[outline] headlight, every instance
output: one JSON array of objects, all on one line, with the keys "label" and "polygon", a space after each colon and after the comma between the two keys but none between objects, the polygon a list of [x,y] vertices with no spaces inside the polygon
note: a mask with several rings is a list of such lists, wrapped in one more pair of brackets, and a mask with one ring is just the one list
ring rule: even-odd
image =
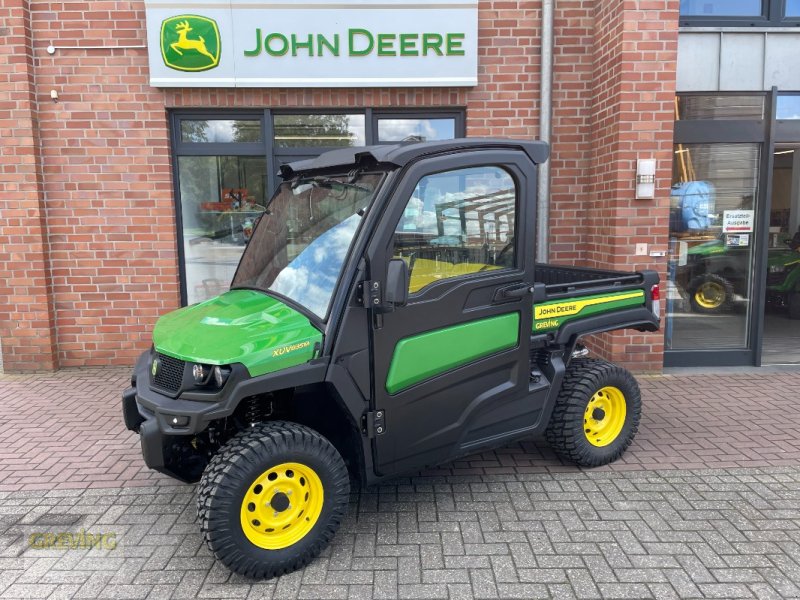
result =
[{"label": "headlight", "polygon": [[195,382],[199,384],[202,384],[206,382],[208,371],[204,365],[200,364],[194,364],[193,367],[192,372]]},{"label": "headlight", "polygon": [[232,371],[229,366],[215,366],[200,364],[193,364],[192,373],[195,383],[201,387],[217,388],[218,389],[222,388],[225,384]]},{"label": "headlight", "polygon": [[230,367],[216,366],[213,369],[213,376],[215,384],[218,388],[222,388],[230,375],[231,371]]}]

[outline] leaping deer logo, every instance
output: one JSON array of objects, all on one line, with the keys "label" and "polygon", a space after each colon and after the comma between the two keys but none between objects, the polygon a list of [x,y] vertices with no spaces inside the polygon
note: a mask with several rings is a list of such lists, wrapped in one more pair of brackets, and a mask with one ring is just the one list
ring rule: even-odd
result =
[{"label": "leaping deer logo", "polygon": [[178,33],[179,37],[178,41],[170,44],[171,48],[180,55],[183,56],[182,50],[195,50],[201,54],[210,58],[212,62],[217,58],[207,50],[204,37],[199,35],[195,40],[188,39],[187,34],[193,30],[190,26],[188,21],[182,21],[176,25],[175,29]]},{"label": "leaping deer logo", "polygon": [[173,69],[181,71],[204,71],[215,67],[219,64],[220,54],[220,35],[216,22],[212,19],[196,15],[180,15],[163,20],[161,28],[161,47],[162,57],[165,65]]}]

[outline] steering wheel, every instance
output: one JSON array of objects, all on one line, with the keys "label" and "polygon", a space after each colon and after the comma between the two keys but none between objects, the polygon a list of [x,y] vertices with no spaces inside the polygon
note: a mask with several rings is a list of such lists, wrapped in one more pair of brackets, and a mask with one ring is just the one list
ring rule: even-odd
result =
[{"label": "steering wheel", "polygon": [[510,250],[514,250],[514,240],[505,245],[501,251],[497,255],[495,260],[495,264],[500,263],[506,253]]},{"label": "steering wheel", "polygon": [[514,241],[507,243],[497,255],[495,258],[494,265],[486,265],[480,268],[479,271],[484,271],[492,267],[496,266],[500,263],[504,256],[509,250],[513,250],[514,246]]}]

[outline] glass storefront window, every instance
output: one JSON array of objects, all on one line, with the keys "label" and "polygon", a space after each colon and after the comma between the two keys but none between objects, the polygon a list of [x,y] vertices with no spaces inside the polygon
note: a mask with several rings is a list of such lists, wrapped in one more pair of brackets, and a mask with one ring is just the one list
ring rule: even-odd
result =
[{"label": "glass storefront window", "polygon": [[668,266],[668,296],[666,330],[667,349],[696,350],[726,348],[746,348],[748,344],[748,319],[756,241],[755,224],[761,146],[756,143],[732,144],[679,144],[675,146],[670,221],[670,258]]},{"label": "glass storefront window", "polygon": [[378,118],[378,142],[424,141],[429,141],[451,139],[455,138],[455,119],[451,118],[428,119],[410,118]]},{"label": "glass storefront window", "polygon": [[776,118],[780,120],[796,120],[800,119],[800,95],[778,95],[777,99]]},{"label": "glass storefront window", "polygon": [[680,16],[761,16],[763,9],[762,0],[681,0],[680,5]]},{"label": "glass storefront window", "polygon": [[260,111],[207,113],[176,111],[171,118],[175,141],[179,211],[183,243],[182,288],[186,290],[182,301],[188,304],[197,303],[228,290],[240,259],[272,193],[279,183],[275,167],[281,163],[313,158],[331,148],[361,146],[378,143],[379,128],[384,142],[397,137],[418,136],[425,139],[443,139],[464,135],[462,113],[458,110],[430,114],[395,109],[390,112],[352,109],[348,114],[330,112],[312,113]]},{"label": "glass storefront window", "polygon": [[187,303],[191,304],[208,299],[227,290],[241,256],[249,240],[256,222],[265,209],[265,189],[266,162],[262,156],[179,156],[178,161],[178,174],[181,202]]},{"label": "glass storefront window", "polygon": [[703,95],[678,95],[677,100],[677,109],[676,120],[758,120],[764,118],[765,96]]},{"label": "glass storefront window", "polygon": [[191,143],[257,143],[262,141],[261,123],[258,119],[238,120],[219,119],[199,120],[183,119],[180,124],[181,141]]},{"label": "glass storefront window", "polygon": [[787,0],[786,5],[785,16],[790,17],[800,17],[800,0]]},{"label": "glass storefront window", "polygon": [[276,147],[338,147],[361,146],[366,145],[365,114],[305,114],[303,115],[275,115],[273,120],[274,134],[274,142]]}]

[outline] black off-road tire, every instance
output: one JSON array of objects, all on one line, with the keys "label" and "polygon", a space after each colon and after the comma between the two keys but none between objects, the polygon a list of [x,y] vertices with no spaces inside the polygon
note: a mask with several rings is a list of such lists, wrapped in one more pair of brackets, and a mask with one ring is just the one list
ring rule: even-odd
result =
[{"label": "black off-road tire", "polygon": [[[197,496],[198,519],[206,543],[216,558],[236,573],[256,579],[267,579],[294,571],[306,565],[324,549],[336,533],[348,507],[350,487],[348,471],[340,454],[329,441],[313,429],[292,422],[275,421],[259,424],[235,436],[211,459],[198,485]],[[267,550],[252,543],[244,534],[240,520],[242,501],[251,483],[269,468],[287,462],[303,463],[314,469],[323,483],[324,497],[321,513],[312,529],[301,539],[289,547],[277,550]]]},{"label": "black off-road tire", "polygon": [[[636,380],[626,369],[600,359],[574,359],[568,366],[565,377],[546,431],[546,440],[560,457],[581,466],[594,467],[611,463],[618,459],[631,444],[637,432],[641,414],[641,394]],[[607,386],[617,387],[625,396],[626,412],[625,421],[617,437],[608,446],[598,447],[589,442],[585,433],[584,417],[588,403],[596,392]]]},{"label": "black off-road tire", "polygon": [[787,304],[788,315],[790,319],[800,319],[800,291],[789,292]]},{"label": "black off-road tire", "polygon": [[[689,283],[686,290],[689,296],[689,301],[693,312],[700,314],[718,314],[730,311],[733,305],[734,293],[734,288],[730,281],[719,275],[711,273],[707,273],[693,278]],[[713,303],[713,306],[708,303],[704,305],[698,301],[697,296],[698,292],[706,286],[714,286],[715,289],[722,291],[719,300]]]}]

